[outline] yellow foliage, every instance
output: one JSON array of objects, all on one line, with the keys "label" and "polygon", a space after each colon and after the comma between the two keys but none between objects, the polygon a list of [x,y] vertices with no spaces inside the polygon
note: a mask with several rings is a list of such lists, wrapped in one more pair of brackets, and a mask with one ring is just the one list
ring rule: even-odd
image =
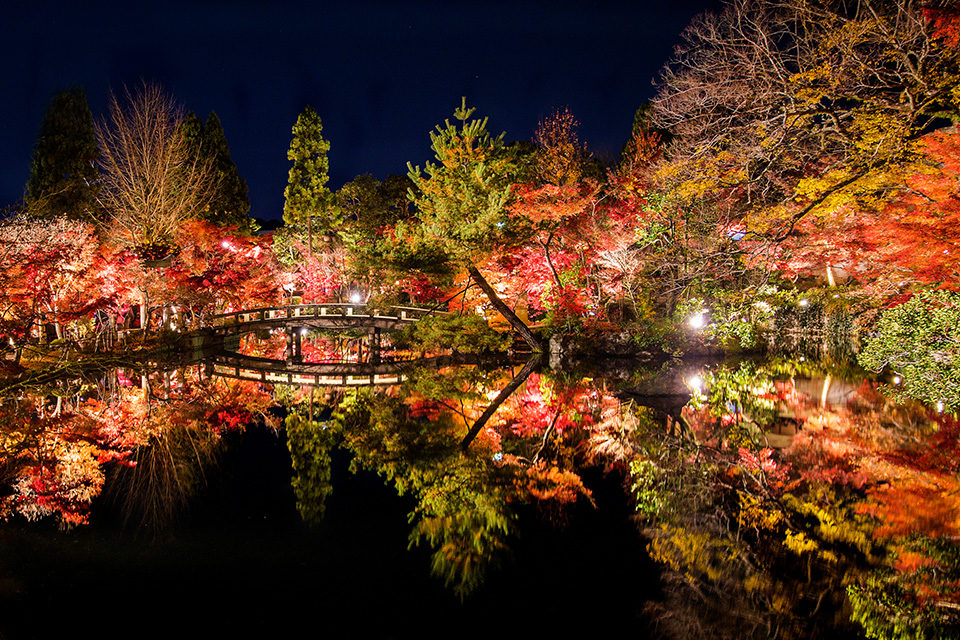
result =
[{"label": "yellow foliage", "polygon": [[740,502],[740,510],[738,514],[738,522],[741,527],[751,526],[757,529],[773,530],[782,522],[783,516],[781,511],[769,505],[765,505],[759,497],[738,491]]},{"label": "yellow foliage", "polygon": [[816,542],[807,538],[803,532],[787,532],[784,542],[786,547],[798,555],[818,549],[818,546]]},{"label": "yellow foliage", "polygon": [[715,582],[725,577],[730,577],[729,565],[736,559],[737,553],[731,542],[713,536],[707,533],[691,532],[681,527],[664,527],[648,546],[648,551],[653,559],[692,579],[704,576],[709,580]]},{"label": "yellow foliage", "polygon": [[831,551],[827,550],[819,550],[818,557],[828,563],[832,564],[836,564],[839,560],[836,554]]},{"label": "yellow foliage", "polygon": [[830,543],[842,543],[850,545],[858,549],[866,555],[871,554],[872,546],[868,532],[870,527],[865,518],[855,513],[853,507],[839,502],[831,489],[822,489],[802,499],[790,494],[784,494],[784,501],[789,508],[804,516],[814,516],[817,520],[816,533],[823,540]]}]

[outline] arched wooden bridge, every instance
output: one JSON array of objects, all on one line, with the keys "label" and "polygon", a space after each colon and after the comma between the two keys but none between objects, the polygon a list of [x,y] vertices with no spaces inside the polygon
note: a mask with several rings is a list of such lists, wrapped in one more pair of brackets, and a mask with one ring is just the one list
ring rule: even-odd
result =
[{"label": "arched wooden bridge", "polygon": [[[403,379],[402,368],[410,363],[382,363],[380,359],[380,331],[393,331],[418,321],[427,315],[448,315],[444,312],[417,307],[395,306],[382,310],[368,308],[365,304],[329,303],[292,305],[240,311],[213,316],[208,329],[216,339],[217,350],[206,358],[206,374],[267,383],[319,386],[355,386],[399,384]],[[367,362],[332,362],[314,363],[302,361],[301,336],[310,329],[318,330],[366,329],[368,333]],[[240,354],[224,346],[225,339],[249,333],[278,330],[286,331],[287,345],[284,360],[262,358]],[[431,358],[417,363],[437,366]]]},{"label": "arched wooden bridge", "polygon": [[292,305],[240,311],[213,316],[210,320],[212,330],[222,334],[291,327],[319,329],[375,328],[383,330],[394,330],[417,321],[428,315],[447,315],[447,312],[415,307],[395,306],[382,310],[369,308],[364,304],[338,303]]}]

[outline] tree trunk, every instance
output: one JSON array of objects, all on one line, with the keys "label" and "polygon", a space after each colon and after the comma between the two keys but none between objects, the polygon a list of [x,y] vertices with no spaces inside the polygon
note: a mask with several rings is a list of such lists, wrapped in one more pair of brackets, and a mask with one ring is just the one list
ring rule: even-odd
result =
[{"label": "tree trunk", "polygon": [[465,452],[471,443],[483,428],[498,408],[530,375],[539,363],[541,359],[535,356],[530,358],[519,373],[500,392],[489,406],[485,409],[483,413],[473,425],[462,441],[460,447]]},{"label": "tree trunk", "polygon": [[534,335],[528,326],[501,300],[496,292],[493,288],[486,280],[475,266],[469,264],[468,272],[473,279],[487,296],[496,310],[504,316],[511,325],[534,351],[542,351],[542,347],[539,341]]},{"label": "tree trunk", "polygon": [[313,246],[312,223],[312,215],[307,215],[308,237],[308,254],[312,256],[313,254]]},{"label": "tree trunk", "polygon": [[141,329],[144,336],[147,334],[149,321],[149,296],[145,285],[142,294],[143,292],[143,303],[140,310]]}]

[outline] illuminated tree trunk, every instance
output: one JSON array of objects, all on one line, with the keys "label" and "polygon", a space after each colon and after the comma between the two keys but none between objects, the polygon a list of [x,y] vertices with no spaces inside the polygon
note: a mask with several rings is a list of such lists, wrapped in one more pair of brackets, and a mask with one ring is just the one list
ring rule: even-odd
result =
[{"label": "illuminated tree trunk", "polygon": [[144,335],[148,332],[149,317],[149,313],[148,309],[149,299],[146,287],[146,285],[143,290],[143,302],[140,309],[140,314],[141,330]]},{"label": "illuminated tree trunk", "polygon": [[496,310],[504,316],[511,325],[530,347],[535,351],[541,351],[542,347],[539,341],[529,328],[499,297],[497,293],[482,275],[476,267],[471,264],[468,268],[468,272],[472,278],[486,295]]},{"label": "illuminated tree trunk", "polygon": [[539,357],[532,357],[527,362],[523,368],[497,396],[493,401],[484,411],[461,442],[461,449],[465,451],[480,432],[499,407],[520,385],[524,383],[540,362]]}]

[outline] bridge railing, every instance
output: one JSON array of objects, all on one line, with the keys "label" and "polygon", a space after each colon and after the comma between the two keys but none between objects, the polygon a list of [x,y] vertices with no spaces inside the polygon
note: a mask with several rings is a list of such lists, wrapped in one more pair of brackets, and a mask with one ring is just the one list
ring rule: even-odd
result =
[{"label": "bridge railing", "polygon": [[398,384],[407,378],[399,372],[389,373],[366,373],[362,374],[294,372],[277,371],[264,368],[217,363],[213,365],[212,375],[217,376],[271,384],[321,386],[349,386],[390,385]]},{"label": "bridge railing", "polygon": [[213,327],[220,327],[258,322],[281,321],[298,318],[324,318],[329,317],[386,319],[401,322],[414,322],[428,315],[446,315],[446,312],[417,307],[393,306],[384,310],[370,309],[365,304],[343,303],[326,303],[322,304],[305,304],[243,310],[213,316],[210,320]]}]

